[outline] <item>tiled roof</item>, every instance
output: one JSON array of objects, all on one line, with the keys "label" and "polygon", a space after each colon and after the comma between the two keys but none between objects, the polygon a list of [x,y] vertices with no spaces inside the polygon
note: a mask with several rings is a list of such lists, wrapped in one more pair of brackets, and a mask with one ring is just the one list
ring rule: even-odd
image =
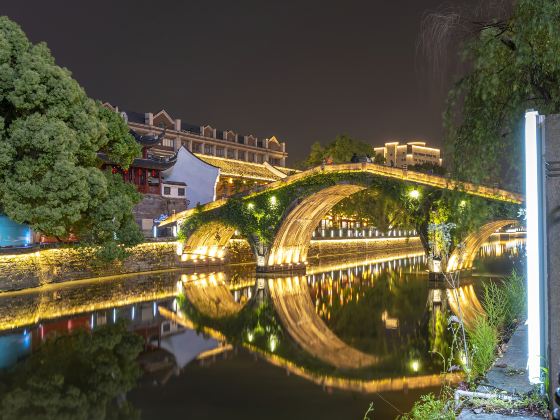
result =
[{"label": "tiled roof", "polygon": [[287,175],[292,175],[296,173],[300,172],[302,171],[290,168],[278,166],[274,166],[274,168]]},{"label": "tiled roof", "polygon": [[262,164],[246,162],[222,158],[200,154],[194,154],[201,160],[219,168],[221,175],[228,176],[242,177],[249,179],[268,181],[275,181],[280,179],[280,177],[270,171]]}]

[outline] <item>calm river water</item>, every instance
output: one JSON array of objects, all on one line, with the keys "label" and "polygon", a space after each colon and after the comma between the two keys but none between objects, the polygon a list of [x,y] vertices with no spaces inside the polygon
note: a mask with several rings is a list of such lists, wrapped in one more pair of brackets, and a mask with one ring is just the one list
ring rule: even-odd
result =
[{"label": "calm river water", "polygon": [[[441,384],[442,359],[433,352],[445,353],[449,347],[448,318],[456,309],[452,290],[428,280],[424,257],[418,254],[371,256],[365,260],[332,259],[309,264],[306,275],[272,278],[256,278],[253,266],[225,267],[217,271],[189,272],[172,271],[148,275],[134,275],[74,283],[0,295],[0,369],[8,369],[40,347],[46,338],[78,329],[92,329],[126,319],[129,329],[142,336],[145,344],[138,361],[144,373],[138,385],[126,397],[145,419],[177,418],[208,419],[228,418],[243,419],[361,419],[370,403],[375,407],[374,419],[392,418],[408,410],[421,394],[438,391]],[[462,278],[459,292],[465,316],[475,316],[480,307],[480,283],[508,274],[519,263],[523,239],[500,240],[495,238],[481,248],[473,274]]]}]

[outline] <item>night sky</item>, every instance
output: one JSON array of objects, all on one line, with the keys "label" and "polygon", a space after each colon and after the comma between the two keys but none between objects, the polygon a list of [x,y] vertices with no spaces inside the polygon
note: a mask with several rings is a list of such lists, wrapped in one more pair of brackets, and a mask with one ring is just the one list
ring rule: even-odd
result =
[{"label": "night sky", "polygon": [[3,2],[0,11],[20,24],[33,42],[46,41],[58,64],[68,68],[91,96],[129,110],[156,112],[163,108],[173,117],[194,124],[210,124],[214,127],[262,137],[274,135],[287,142],[289,165],[305,157],[314,140],[326,142],[343,133],[377,145],[389,140],[423,139],[434,145],[441,145],[441,122],[445,85],[429,76],[425,62],[415,51],[423,14],[440,6],[443,0],[343,1],[197,1],[145,0],[93,1],[27,0]]}]

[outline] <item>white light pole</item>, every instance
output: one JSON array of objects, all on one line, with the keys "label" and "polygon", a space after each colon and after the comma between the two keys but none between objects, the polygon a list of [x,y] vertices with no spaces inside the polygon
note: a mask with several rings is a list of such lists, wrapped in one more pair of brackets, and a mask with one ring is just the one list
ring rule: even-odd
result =
[{"label": "white light pole", "polygon": [[528,367],[529,379],[531,383],[541,383],[541,368],[545,354],[542,340],[543,312],[544,281],[546,260],[544,228],[545,221],[544,216],[542,147],[541,124],[544,119],[537,111],[528,110],[525,115],[525,182],[526,204],[527,234],[527,270],[528,344]]}]

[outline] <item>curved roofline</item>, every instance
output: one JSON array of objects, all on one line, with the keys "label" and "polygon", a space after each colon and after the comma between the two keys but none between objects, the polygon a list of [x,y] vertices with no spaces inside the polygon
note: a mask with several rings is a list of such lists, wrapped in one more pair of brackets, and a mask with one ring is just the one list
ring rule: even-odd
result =
[{"label": "curved roofline", "polygon": [[209,163],[203,160],[190,151],[184,144],[176,151],[175,156],[178,156],[179,151],[183,149],[189,154],[191,155],[199,161],[203,163],[208,166],[218,169],[220,172],[221,170],[222,169]]}]

